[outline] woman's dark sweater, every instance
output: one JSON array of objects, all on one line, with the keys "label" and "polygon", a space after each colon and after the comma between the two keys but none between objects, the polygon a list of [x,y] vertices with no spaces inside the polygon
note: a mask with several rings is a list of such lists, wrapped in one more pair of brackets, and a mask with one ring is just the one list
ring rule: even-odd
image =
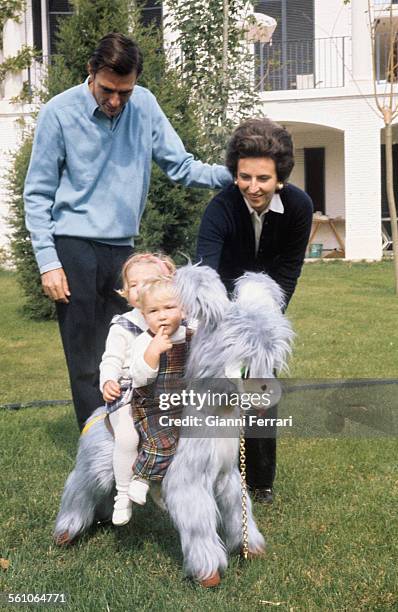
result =
[{"label": "woman's dark sweater", "polygon": [[284,209],[283,214],[270,210],[264,217],[258,252],[255,255],[255,238],[251,216],[244,200],[237,186],[232,185],[218,193],[207,206],[201,222],[197,244],[197,260],[217,270],[228,291],[232,292],[235,280],[247,271],[264,272],[270,275],[281,287],[285,293],[287,306],[293,294],[300,274],[311,229],[313,209],[312,201],[306,193],[289,183],[279,193]]}]

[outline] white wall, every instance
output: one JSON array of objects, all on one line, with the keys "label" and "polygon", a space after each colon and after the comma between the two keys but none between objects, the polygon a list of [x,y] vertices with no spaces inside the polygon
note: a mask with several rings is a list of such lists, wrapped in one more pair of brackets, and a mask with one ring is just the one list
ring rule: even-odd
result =
[{"label": "white wall", "polygon": [[304,149],[300,147],[300,139],[295,137],[292,133],[294,143],[295,153],[295,165],[289,179],[289,182],[304,190],[305,188],[305,177],[304,154]]},{"label": "white wall", "polygon": [[[305,190],[305,177],[304,148],[321,147],[325,148],[325,212],[331,218],[342,217],[341,221],[335,221],[336,229],[343,240],[345,236],[345,197],[344,174],[344,136],[342,132],[333,131],[314,126],[304,131],[300,126],[287,126],[292,133],[295,146],[295,167],[289,181]],[[313,242],[321,242],[325,249],[332,249],[339,248],[339,244],[328,226],[320,225]]]},{"label": "white wall", "polygon": [[317,131],[301,132],[295,134],[294,127],[292,130],[295,147],[302,151],[301,159],[299,155],[299,173],[300,187],[304,189],[304,148],[321,147],[325,147],[325,196],[326,214],[332,217],[340,216],[345,217],[344,184],[344,164],[343,160],[344,148],[344,140],[343,133],[335,131],[326,130],[321,128],[313,128]]},{"label": "white wall", "polygon": [[350,15],[351,9],[350,5],[344,5],[342,0],[315,0],[315,38],[351,36],[350,21]]},{"label": "white wall", "polygon": [[7,245],[10,231],[7,221],[9,215],[8,206],[9,197],[6,192],[6,173],[10,167],[11,153],[18,147],[21,131],[17,122],[18,116],[14,114],[12,115],[0,113],[0,203],[0,247]]},{"label": "white wall", "polygon": [[[17,149],[21,136],[21,128],[17,121],[26,114],[24,107],[10,104],[10,99],[20,93],[23,80],[27,74],[8,74],[0,92],[0,247],[7,246],[10,230],[7,221],[9,215],[8,208],[9,197],[6,191],[6,174],[10,167],[13,152]],[[31,9],[31,3],[27,1],[27,8],[24,15],[18,23],[8,19],[3,30],[3,43],[4,57],[16,55],[22,44],[32,44]]]},{"label": "white wall", "polygon": [[[350,97],[314,99],[297,101],[289,101],[267,102],[264,107],[269,117],[283,124],[296,123],[315,124],[307,134],[299,130],[295,140],[297,147],[312,146],[326,146],[326,175],[327,213],[331,216],[343,215],[346,220],[346,257],[352,259],[378,259],[382,256],[381,243],[381,220],[380,149],[380,131],[384,123],[371,108],[374,104],[371,97],[365,99],[358,96]],[[344,149],[342,145],[342,135],[338,136],[332,131],[321,130],[323,125],[341,130],[344,134]]]}]

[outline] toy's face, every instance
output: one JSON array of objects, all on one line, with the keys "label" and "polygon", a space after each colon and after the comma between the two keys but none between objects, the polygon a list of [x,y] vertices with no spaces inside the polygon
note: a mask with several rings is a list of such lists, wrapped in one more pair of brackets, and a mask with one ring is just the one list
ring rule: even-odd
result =
[{"label": "toy's face", "polygon": [[180,325],[184,315],[181,307],[176,296],[172,292],[161,290],[145,296],[142,311],[149,328],[155,335],[161,327],[169,337],[176,332]]},{"label": "toy's face", "polygon": [[258,213],[260,213],[267,209],[276,190],[278,181],[274,159],[264,157],[259,158],[243,158],[239,159],[237,169],[236,183],[241,193],[247,200],[252,208]]},{"label": "toy's face", "polygon": [[277,405],[282,396],[282,390],[281,383],[275,378],[248,378],[243,380],[242,381],[242,391],[241,398],[247,397],[247,408],[251,408],[258,413],[264,413],[269,409]]}]

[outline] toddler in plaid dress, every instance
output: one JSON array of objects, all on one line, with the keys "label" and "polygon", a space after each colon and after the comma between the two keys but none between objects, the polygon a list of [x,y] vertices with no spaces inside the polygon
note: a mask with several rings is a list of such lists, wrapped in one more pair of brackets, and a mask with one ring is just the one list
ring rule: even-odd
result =
[{"label": "toddler in plaid dress", "polygon": [[[165,424],[160,421],[159,398],[160,394],[178,389],[178,385],[184,374],[185,364],[187,359],[192,331],[182,323],[184,315],[171,280],[163,277],[144,283],[139,293],[139,301],[141,310],[148,327],[136,340],[131,369],[133,380],[133,396],[132,401],[134,422],[140,436],[139,452],[133,466],[133,475],[128,491],[130,499],[140,505],[145,504],[150,481],[161,481],[174,455],[178,439],[178,429],[171,424]],[[167,421],[172,422],[170,411],[167,415]]]},{"label": "toddler in plaid dress", "polygon": [[137,457],[139,437],[134,425],[131,405],[132,387],[130,373],[130,365],[133,357],[135,341],[142,332],[147,329],[147,324],[139,308],[138,293],[143,281],[160,274],[171,276],[175,273],[175,266],[171,259],[165,256],[148,253],[132,255],[125,263],[122,270],[123,289],[121,293],[133,308],[130,312],[113,318],[106,343],[106,347],[100,366],[100,385],[114,435],[113,466],[117,492],[112,520],[115,525],[124,525],[130,520],[132,513],[132,503],[128,496],[128,488],[132,474],[131,467]]}]

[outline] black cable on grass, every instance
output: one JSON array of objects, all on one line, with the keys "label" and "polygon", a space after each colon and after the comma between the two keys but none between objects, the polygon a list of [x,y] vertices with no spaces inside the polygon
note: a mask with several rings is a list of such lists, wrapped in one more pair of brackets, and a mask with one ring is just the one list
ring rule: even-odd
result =
[{"label": "black cable on grass", "polygon": [[[367,378],[365,379],[336,381],[332,382],[326,382],[308,383],[293,385],[284,388],[284,392],[291,393],[295,391],[328,389],[339,388],[352,388],[364,386],[387,385],[396,384],[398,383],[398,379],[371,379]],[[18,410],[26,408],[46,407],[53,405],[67,405],[72,404],[72,399],[66,400],[40,400],[18,403],[0,404],[0,410]],[[283,380],[283,379],[278,378],[279,383]]]},{"label": "black cable on grass", "polygon": [[[306,383],[294,385],[290,385],[283,389],[285,392],[290,393],[295,391],[308,390],[315,390],[339,388],[350,388],[383,385],[398,384],[398,379],[371,379],[367,378],[365,379],[355,379],[330,382]],[[277,379],[280,381],[284,379]]]},{"label": "black cable on grass", "polygon": [[14,410],[14,411],[26,408],[35,408],[40,407],[38,408],[45,407],[55,405],[68,405],[72,404],[72,399],[66,400],[39,400],[27,402],[17,403],[4,404],[0,404],[0,410]]}]

